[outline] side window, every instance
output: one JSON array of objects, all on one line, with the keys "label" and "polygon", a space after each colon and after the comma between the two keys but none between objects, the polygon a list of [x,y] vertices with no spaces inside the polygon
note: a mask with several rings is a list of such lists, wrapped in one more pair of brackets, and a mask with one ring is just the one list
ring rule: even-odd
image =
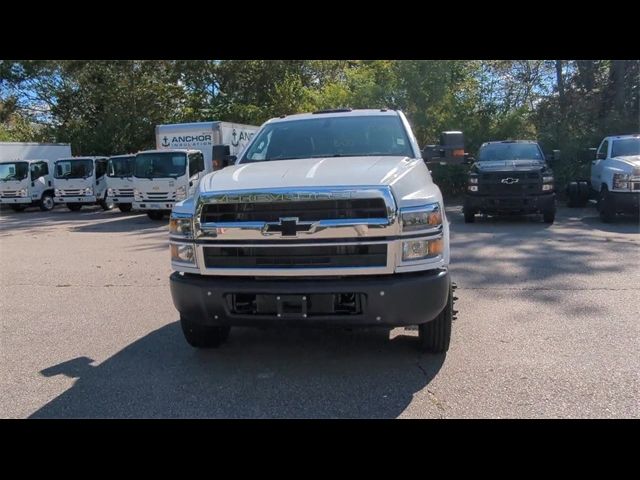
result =
[{"label": "side window", "polygon": [[42,170],[41,168],[42,164],[40,163],[35,163],[30,166],[31,180],[34,181],[42,176],[43,176]]},{"label": "side window", "polygon": [[48,175],[49,175],[48,163],[46,162],[42,162],[39,164],[40,168],[41,176]]},{"label": "side window", "polygon": [[597,157],[598,159],[602,159],[607,158],[608,148],[608,140],[604,140],[599,149],[598,148]]},{"label": "side window", "polygon": [[203,154],[200,152],[189,155],[189,178],[195,175],[199,172],[204,170],[204,161]]},{"label": "side window", "polygon": [[97,179],[103,177],[106,172],[106,161],[104,160],[96,160],[95,169],[96,167],[96,177]]}]

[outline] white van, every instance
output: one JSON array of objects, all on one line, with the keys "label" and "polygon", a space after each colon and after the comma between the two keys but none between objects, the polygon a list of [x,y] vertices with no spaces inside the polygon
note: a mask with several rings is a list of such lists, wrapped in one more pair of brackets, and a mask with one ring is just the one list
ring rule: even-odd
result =
[{"label": "white van", "polygon": [[86,156],[88,157],[73,157],[57,159],[54,164],[54,182],[55,192],[54,203],[59,204],[65,204],[69,210],[76,211],[81,209],[83,205],[92,205],[99,204],[105,210],[113,209],[113,203],[108,202],[106,198],[107,188],[106,176],[108,157]]}]

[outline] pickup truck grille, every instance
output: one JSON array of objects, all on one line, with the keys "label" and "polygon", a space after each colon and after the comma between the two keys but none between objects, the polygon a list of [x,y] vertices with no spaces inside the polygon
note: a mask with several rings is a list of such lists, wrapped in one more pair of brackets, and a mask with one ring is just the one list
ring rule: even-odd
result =
[{"label": "pickup truck grille", "polygon": [[387,218],[387,208],[383,198],[366,198],[362,199],[344,199],[285,202],[227,203],[214,203],[204,205],[202,212],[201,221],[205,223],[236,222],[275,222],[284,217],[296,217],[301,221],[311,221],[345,219],[360,219]]},{"label": "pickup truck grille", "polygon": [[341,245],[299,246],[282,248],[229,246],[218,247],[208,246],[203,248],[204,261],[206,268],[245,268],[249,269],[272,268],[320,268],[377,267],[384,267],[387,263],[387,244],[361,244],[359,245]]},{"label": "pickup truck grille", "polygon": [[[526,173],[520,172],[498,172],[496,173],[486,173],[480,175],[478,185],[479,186],[478,193],[488,195],[503,195],[507,196],[514,195],[514,196],[535,194],[541,192],[541,183],[540,174],[536,172],[530,172]],[[503,183],[504,178],[513,183]]]}]

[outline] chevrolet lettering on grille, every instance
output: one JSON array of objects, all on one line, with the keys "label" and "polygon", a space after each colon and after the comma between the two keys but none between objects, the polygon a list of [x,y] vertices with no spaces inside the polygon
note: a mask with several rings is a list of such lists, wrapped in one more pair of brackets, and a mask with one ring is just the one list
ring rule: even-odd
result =
[{"label": "chevrolet lettering on grille", "polygon": [[299,222],[298,217],[287,217],[279,219],[279,222],[272,222],[266,223],[262,231],[263,235],[273,235],[279,233],[283,236],[294,237],[300,232],[309,233],[313,226],[313,222]]}]

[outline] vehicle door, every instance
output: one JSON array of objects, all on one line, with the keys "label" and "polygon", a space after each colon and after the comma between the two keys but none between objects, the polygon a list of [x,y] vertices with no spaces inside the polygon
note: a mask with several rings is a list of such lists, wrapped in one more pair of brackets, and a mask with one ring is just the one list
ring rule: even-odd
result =
[{"label": "vehicle door", "polygon": [[52,181],[48,169],[48,163],[43,161],[44,162],[35,162],[30,165],[30,179],[29,190],[31,199],[35,201],[40,199],[45,190],[52,188]]},{"label": "vehicle door", "polygon": [[107,165],[108,159],[96,159],[94,164],[95,166],[94,170],[95,172],[95,194],[97,199],[101,199],[104,198],[107,186],[106,173],[107,169]]},{"label": "vehicle door", "polygon": [[204,174],[205,167],[204,166],[204,157],[201,151],[197,151],[199,152],[189,153],[188,158],[189,180],[187,198],[191,197],[195,192],[198,186],[199,182],[201,178]]},{"label": "vehicle door", "polygon": [[602,179],[603,169],[606,164],[606,160],[608,157],[609,143],[609,139],[604,139],[601,143],[598,149],[596,154],[596,158],[592,160],[591,173],[591,183],[592,187],[595,191],[599,191],[603,180]]}]

